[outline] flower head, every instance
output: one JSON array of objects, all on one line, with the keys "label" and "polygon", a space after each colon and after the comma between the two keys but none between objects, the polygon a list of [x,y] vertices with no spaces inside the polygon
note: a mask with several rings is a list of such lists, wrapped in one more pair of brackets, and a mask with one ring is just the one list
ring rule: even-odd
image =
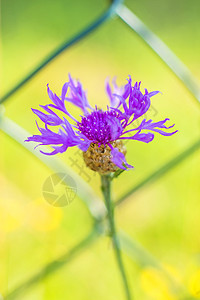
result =
[{"label": "flower head", "polygon": [[[132,80],[130,75],[126,85],[122,87],[118,87],[115,81],[113,82],[114,90],[110,86],[109,82],[106,83],[106,89],[111,105],[105,110],[90,107],[86,94],[80,82],[73,80],[69,74],[69,81],[64,84],[62,90],[60,97],[53,93],[47,84],[47,91],[52,103],[48,104],[44,106],[40,105],[45,112],[36,109],[32,109],[35,114],[39,117],[44,124],[46,128],[41,128],[37,125],[41,134],[28,137],[27,142],[32,141],[40,143],[36,146],[49,145],[54,149],[49,153],[40,150],[43,154],[50,155],[65,152],[68,147],[78,146],[84,153],[83,157],[86,163],[91,169],[102,173],[113,172],[120,168],[125,170],[133,167],[127,163],[125,157],[126,151],[122,141],[125,140],[136,140],[148,143],[154,139],[154,133],[158,133],[165,136],[172,136],[176,131],[172,132],[164,131],[175,126],[173,125],[168,127],[165,125],[168,119],[157,122],[150,120],[143,119],[138,127],[129,126],[137,119],[146,113],[150,107],[151,103],[150,98],[160,92],[158,91],[148,92],[147,88],[143,94],[140,89],[141,82],[132,85]],[[82,110],[83,114],[78,122],[68,111],[67,106],[69,101]],[[56,133],[48,127],[59,127]],[[64,116],[60,117],[55,111],[61,111]]]}]

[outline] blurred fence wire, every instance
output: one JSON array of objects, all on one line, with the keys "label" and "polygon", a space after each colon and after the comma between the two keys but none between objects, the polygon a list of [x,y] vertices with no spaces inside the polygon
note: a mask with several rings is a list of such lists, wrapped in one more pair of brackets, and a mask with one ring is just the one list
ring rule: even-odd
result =
[{"label": "blurred fence wire", "polygon": [[[49,263],[41,269],[28,280],[7,293],[4,299],[15,299],[35,284],[39,282],[45,277],[52,275],[67,263],[74,259],[77,255],[94,242],[96,238],[106,234],[103,221],[106,215],[106,210],[104,204],[98,198],[95,193],[87,183],[67,165],[57,158],[43,156],[31,146],[23,142],[26,137],[31,135],[9,118],[5,117],[1,109],[0,111],[0,129],[7,135],[39,159],[45,165],[55,172],[60,171],[70,174],[76,179],[78,196],[82,199],[89,211],[94,222],[94,226],[89,234],[69,251],[62,256]],[[139,35],[160,58],[173,72],[182,82],[186,88],[190,91],[196,100],[200,101],[200,90],[197,81],[188,69],[164,43],[161,39],[148,29],[140,19],[124,5],[122,0],[113,0],[107,10],[91,24],[76,35],[71,39],[66,41],[51,53],[23,79],[0,98],[1,108],[4,103],[21,88],[54,59],[70,47],[79,42],[114,16],[118,17],[128,26]],[[194,299],[184,287],[177,284],[174,280],[163,268],[159,262],[154,258],[140,245],[131,239],[127,234],[120,232],[119,236],[121,243],[121,250],[140,266],[147,265],[161,270],[170,282],[170,286],[173,287],[173,293],[182,295],[182,299]],[[147,184],[159,178],[191,155],[200,148],[200,139],[173,159],[155,171],[137,185],[130,189],[126,194],[116,201],[116,205],[120,204],[135,192],[142,188]]]}]

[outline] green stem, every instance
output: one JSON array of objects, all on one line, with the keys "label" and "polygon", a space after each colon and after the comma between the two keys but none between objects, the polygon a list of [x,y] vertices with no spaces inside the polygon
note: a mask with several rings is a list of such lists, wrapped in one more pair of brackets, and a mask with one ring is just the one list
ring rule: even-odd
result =
[{"label": "green stem", "polygon": [[126,295],[126,300],[132,300],[129,288],[126,274],[121,255],[119,242],[117,236],[114,218],[114,209],[113,204],[111,200],[111,179],[110,175],[102,175],[101,178],[101,182],[102,186],[101,186],[104,197],[104,198],[108,213],[108,218],[110,229],[110,235],[112,239],[115,252],[116,258],[123,283]]}]

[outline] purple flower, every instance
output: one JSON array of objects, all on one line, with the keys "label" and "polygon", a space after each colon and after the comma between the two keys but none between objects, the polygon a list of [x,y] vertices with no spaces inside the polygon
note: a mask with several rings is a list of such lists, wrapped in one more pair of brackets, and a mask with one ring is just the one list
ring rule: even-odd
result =
[{"label": "purple flower", "polygon": [[[105,146],[105,150],[109,148],[111,161],[118,167],[125,170],[133,167],[127,163],[124,155],[120,149],[114,146],[116,141],[124,140],[124,139],[141,141],[147,143],[151,142],[154,138],[154,134],[158,133],[165,136],[170,136],[177,132],[177,130],[172,132],[165,131],[175,126],[173,125],[168,127],[164,124],[170,119],[167,119],[157,122],[150,120],[143,119],[138,127],[129,126],[137,119],[147,112],[151,104],[150,98],[160,92],[159,91],[149,92],[145,89],[144,95],[140,89],[141,82],[132,85],[132,80],[130,75],[126,85],[122,87],[118,87],[115,81],[113,82],[114,90],[110,86],[109,82],[106,83],[106,90],[110,100],[111,106],[104,110],[91,107],[87,99],[86,94],[80,82],[72,79],[69,74],[69,82],[64,83],[60,97],[53,93],[47,84],[47,91],[52,103],[48,104],[44,106],[40,105],[45,112],[42,112],[36,109],[32,109],[34,113],[38,116],[45,125],[45,128],[41,128],[37,125],[41,134],[28,137],[27,142],[32,141],[40,143],[36,146],[49,145],[53,148],[52,152],[48,153],[41,151],[43,154],[50,155],[65,152],[68,147],[78,146],[82,151],[86,152],[91,145]],[[74,118],[68,111],[67,106],[70,101],[84,112],[79,121]],[[49,129],[50,126],[59,128],[57,133]],[[55,111],[61,111],[65,116],[61,117]],[[71,118],[72,124],[68,123]]]}]

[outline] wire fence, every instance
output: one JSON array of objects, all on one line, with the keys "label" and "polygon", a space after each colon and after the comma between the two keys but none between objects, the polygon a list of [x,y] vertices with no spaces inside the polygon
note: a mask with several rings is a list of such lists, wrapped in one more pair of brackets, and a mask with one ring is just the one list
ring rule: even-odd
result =
[{"label": "wire fence", "polygon": [[[21,146],[39,159],[45,165],[55,172],[64,172],[71,175],[76,181],[78,195],[88,209],[94,222],[94,225],[90,233],[62,256],[47,264],[35,274],[5,295],[5,299],[17,299],[30,288],[48,276],[52,276],[69,262],[77,257],[77,255],[93,243],[100,237],[106,235],[106,231],[103,221],[106,216],[106,209],[103,203],[87,183],[67,165],[57,158],[44,156],[38,150],[34,150],[32,146],[28,143],[24,143],[25,138],[31,134],[10,119],[4,116],[3,109],[3,104],[29,81],[39,72],[43,69],[54,59],[59,56],[62,52],[67,50],[75,44],[80,42],[104,23],[109,20],[114,16],[116,16],[142,38],[142,39],[159,57],[173,72],[177,76],[198,102],[200,102],[200,90],[197,81],[187,68],[163,42],[152,32],[148,28],[144,23],[119,0],[114,0],[103,14],[98,17],[94,22],[80,32],[71,39],[66,41],[51,53],[35,68],[16,85],[7,92],[0,100],[1,105],[0,116],[0,127],[3,132]],[[119,234],[121,250],[125,253],[135,262],[139,265],[144,265],[151,266],[161,271],[168,281],[173,292],[178,295],[183,295],[183,299],[194,299],[186,289],[174,280],[174,279],[150,253],[135,241],[134,241],[125,233],[120,230]],[[135,192],[159,178],[171,170],[186,159],[200,148],[200,140],[197,141],[171,160],[156,170],[137,185],[132,187],[128,192],[116,201],[115,206],[119,205]]]}]

